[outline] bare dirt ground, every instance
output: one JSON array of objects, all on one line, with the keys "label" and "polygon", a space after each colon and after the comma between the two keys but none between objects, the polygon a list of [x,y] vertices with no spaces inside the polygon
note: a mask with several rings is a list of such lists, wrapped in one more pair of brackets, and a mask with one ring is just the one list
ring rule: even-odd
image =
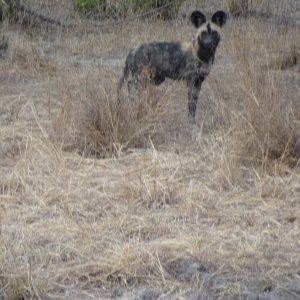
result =
[{"label": "bare dirt ground", "polygon": [[[299,1],[289,1],[279,7],[270,0],[265,8],[295,20],[287,24],[276,18],[249,17],[231,20],[222,32],[222,40],[212,72],[202,86],[195,125],[187,121],[187,91],[184,83],[169,81],[157,88],[148,87],[129,100],[126,93],[119,104],[116,89],[128,50],[145,41],[168,40],[190,41],[195,34],[187,19],[168,21],[132,20],[110,28],[91,28],[84,23],[73,29],[50,27],[44,24],[25,26],[18,24],[2,25],[0,34],[9,36],[9,48],[0,66],[0,299],[283,299],[300,299],[300,293],[300,73]],[[58,17],[79,18],[70,12],[68,1],[63,1],[65,12],[54,2],[51,8],[61,12]],[[209,5],[208,0],[200,4],[211,12],[219,5],[226,9],[224,2]]]}]

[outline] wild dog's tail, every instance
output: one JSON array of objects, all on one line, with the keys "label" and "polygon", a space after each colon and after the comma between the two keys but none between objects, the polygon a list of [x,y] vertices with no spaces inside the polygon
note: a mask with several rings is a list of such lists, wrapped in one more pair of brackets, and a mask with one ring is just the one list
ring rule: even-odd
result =
[{"label": "wild dog's tail", "polygon": [[123,74],[118,83],[118,93],[119,93],[123,86],[125,81],[126,81],[128,77],[129,69],[126,63],[124,69]]},{"label": "wild dog's tail", "polygon": [[133,55],[132,54],[132,50],[131,50],[128,55],[126,59],[124,68],[122,77],[120,79],[118,85],[118,93],[120,93],[120,91],[122,88],[125,82],[126,81],[127,81],[130,71],[130,67]]},{"label": "wild dog's tail", "polygon": [[8,36],[4,35],[0,41],[0,60],[3,59],[5,59],[8,47],[9,41],[9,40]]}]

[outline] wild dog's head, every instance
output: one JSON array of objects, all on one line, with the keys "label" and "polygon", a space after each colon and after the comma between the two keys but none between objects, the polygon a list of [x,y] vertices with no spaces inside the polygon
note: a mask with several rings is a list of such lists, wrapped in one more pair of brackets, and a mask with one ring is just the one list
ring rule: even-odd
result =
[{"label": "wild dog's head", "polygon": [[218,11],[214,13],[210,21],[207,21],[206,16],[202,12],[195,10],[191,15],[191,21],[194,26],[198,29],[197,31],[196,40],[194,41],[194,45],[196,54],[200,60],[204,62],[208,62],[214,55],[217,47],[220,41],[220,28],[224,26],[227,20],[227,14],[223,11]]}]

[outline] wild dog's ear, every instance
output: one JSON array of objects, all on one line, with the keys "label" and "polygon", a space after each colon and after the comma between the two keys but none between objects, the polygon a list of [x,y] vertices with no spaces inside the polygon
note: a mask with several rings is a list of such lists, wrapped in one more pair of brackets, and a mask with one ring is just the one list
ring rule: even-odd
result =
[{"label": "wild dog's ear", "polygon": [[227,18],[227,14],[223,11],[218,11],[214,13],[212,17],[211,21],[216,24],[220,27],[222,27],[226,24]]},{"label": "wild dog's ear", "polygon": [[197,28],[198,28],[203,24],[206,22],[206,18],[204,14],[201,12],[197,10],[192,13],[190,18],[193,25]]}]

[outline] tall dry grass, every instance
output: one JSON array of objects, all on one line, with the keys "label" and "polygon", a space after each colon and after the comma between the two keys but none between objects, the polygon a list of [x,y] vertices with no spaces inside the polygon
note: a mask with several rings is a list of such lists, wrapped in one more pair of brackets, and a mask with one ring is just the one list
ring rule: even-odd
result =
[{"label": "tall dry grass", "polygon": [[[164,137],[164,118],[168,117],[168,112],[170,105],[170,97],[167,90],[158,93],[148,84],[142,90],[137,90],[129,95],[126,92],[118,95],[116,86],[118,81],[120,76],[109,69],[101,68],[103,69],[91,72],[74,71],[62,85],[63,103],[61,111],[59,115],[54,122],[54,128],[58,138],[63,144],[63,148],[68,148],[72,142],[75,148],[86,155],[90,155],[100,157],[105,157],[118,156],[128,149],[141,148],[147,147],[154,143],[158,142]],[[114,81],[116,85],[112,85]]]},{"label": "tall dry grass", "polygon": [[[187,114],[186,86],[182,83],[166,82],[162,87],[138,91],[130,97],[125,93],[119,100],[115,92],[122,67],[97,65],[96,51],[104,56],[115,55],[114,44],[124,58],[128,49],[140,41],[155,39],[185,39],[192,34],[190,27],[181,22],[167,28],[161,23],[144,23],[136,21],[130,26],[97,35],[78,30],[59,34],[44,32],[43,38],[18,33],[13,44],[17,49],[8,61],[1,65],[0,127],[0,295],[5,299],[59,298],[64,299],[112,298],[119,294],[132,300],[136,295],[126,292],[147,286],[158,289],[165,297],[189,299],[186,291],[196,290],[217,298],[244,297],[245,293],[294,292],[286,285],[293,280],[297,282],[299,267],[299,173],[297,145],[293,139],[298,139],[299,111],[298,99],[299,75],[295,67],[281,62],[289,60],[290,48],[296,56],[300,38],[297,30],[254,19],[231,21],[224,33],[212,73],[202,87],[195,126],[185,122]],[[96,57],[90,64],[82,58],[81,52],[87,58]]]},{"label": "tall dry grass", "polygon": [[237,71],[239,83],[237,100],[239,99],[240,110],[235,109],[226,117],[231,119],[231,125],[234,156],[238,161],[248,165],[265,166],[274,161],[285,163],[292,166],[299,165],[300,149],[299,121],[300,115],[297,87],[299,83],[299,77],[296,70],[288,73],[285,78],[280,75],[280,71],[284,72],[289,67],[295,66],[300,56],[300,52],[295,50],[300,44],[298,29],[286,31],[286,28],[277,28],[273,25],[253,19],[251,23],[244,24],[245,21],[236,21],[235,27],[227,41],[227,51],[234,55],[237,63]]}]

